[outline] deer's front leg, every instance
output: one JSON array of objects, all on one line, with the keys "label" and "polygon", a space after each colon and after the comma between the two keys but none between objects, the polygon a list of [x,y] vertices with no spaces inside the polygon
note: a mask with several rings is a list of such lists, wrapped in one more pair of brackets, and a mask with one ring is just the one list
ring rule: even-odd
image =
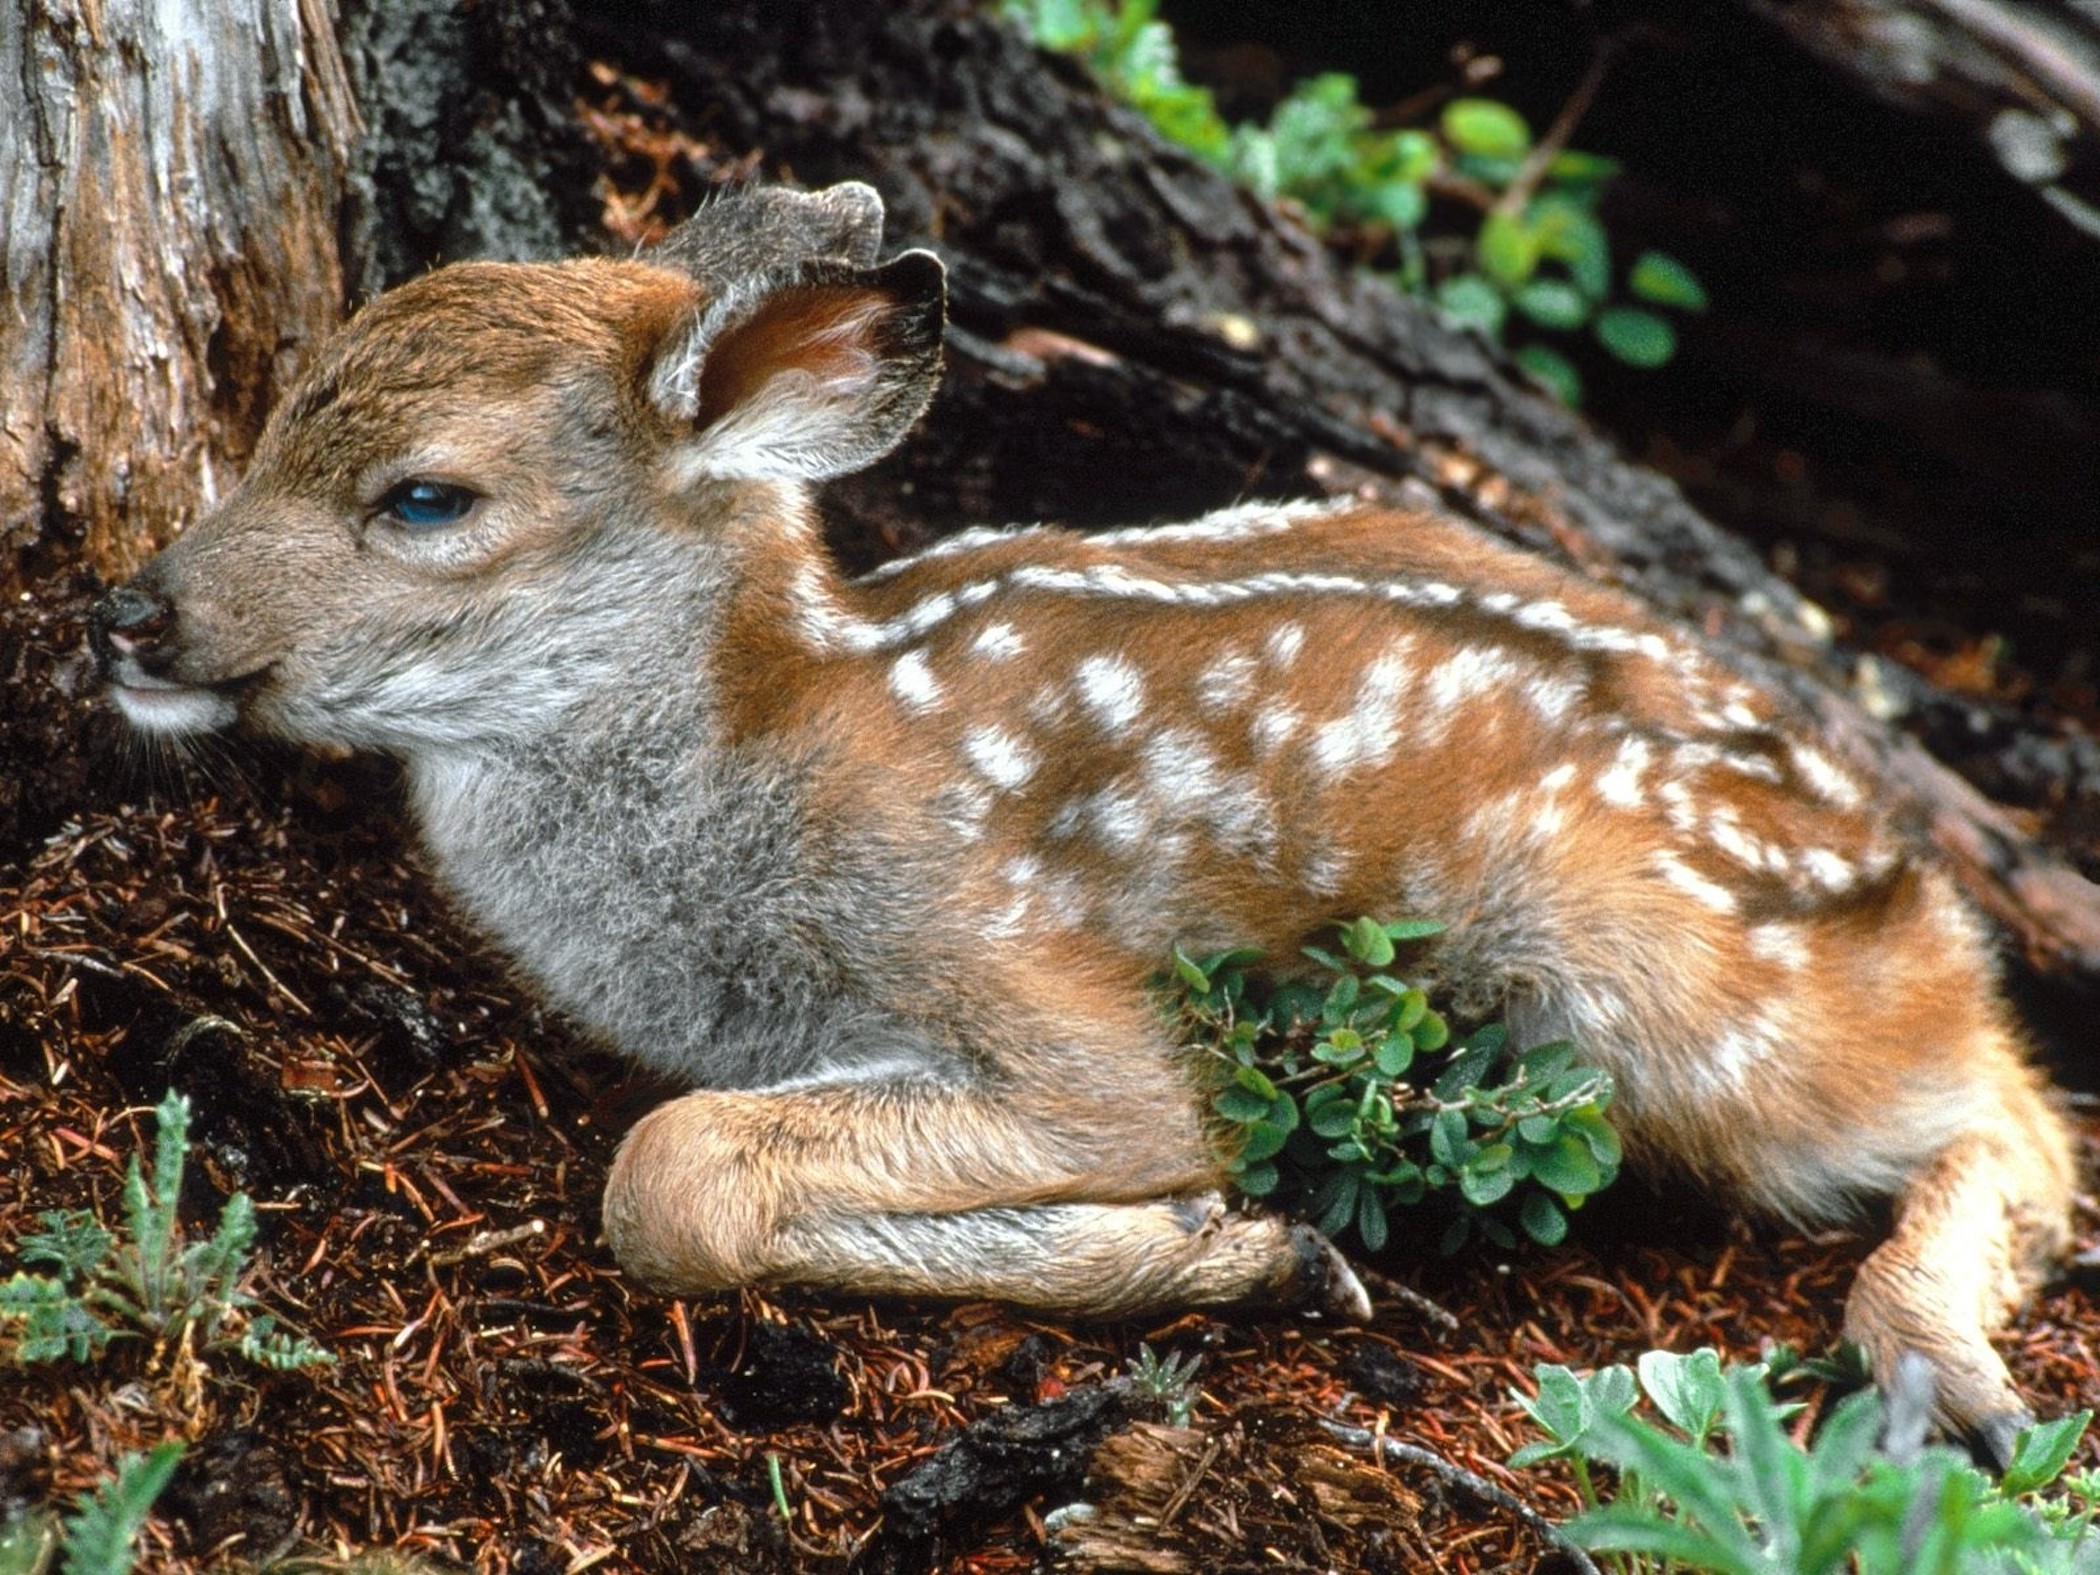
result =
[{"label": "deer's front leg", "polygon": [[1369,1301],[1353,1273],[1318,1233],[1275,1218],[1228,1213],[1192,1107],[1159,1122],[1047,1121],[1016,1094],[905,1082],[760,1093],[699,1091],[652,1111],[626,1138],[611,1170],[604,1210],[607,1233],[622,1267],[656,1289],[684,1295],[747,1285],[800,1285],[863,1294],[995,1299],[1081,1316],[1126,1316],[1179,1307],[1314,1302],[1347,1317],[1367,1317]]}]

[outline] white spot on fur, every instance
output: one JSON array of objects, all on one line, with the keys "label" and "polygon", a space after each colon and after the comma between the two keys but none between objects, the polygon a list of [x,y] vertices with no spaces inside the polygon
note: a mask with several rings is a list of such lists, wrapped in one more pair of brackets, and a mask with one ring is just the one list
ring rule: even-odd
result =
[{"label": "white spot on fur", "polygon": [[1541,778],[1540,787],[1546,793],[1553,794],[1557,793],[1572,781],[1576,773],[1576,768],[1572,762],[1565,762],[1550,770]]},{"label": "white spot on fur", "polygon": [[1801,850],[1801,861],[1811,880],[1830,893],[1840,893],[1850,888],[1858,878],[1857,870],[1851,862],[1828,848],[1813,847]]},{"label": "white spot on fur", "polygon": [[1859,784],[1819,750],[1811,746],[1796,743],[1791,747],[1790,755],[1793,766],[1810,790],[1832,805],[1847,810],[1857,809],[1864,798]]},{"label": "white spot on fur", "polygon": [[1253,658],[1237,648],[1228,648],[1217,656],[1212,665],[1198,677],[1195,688],[1199,703],[1206,712],[1217,714],[1242,706],[1252,695],[1257,667]]},{"label": "white spot on fur", "polygon": [[986,624],[972,642],[971,649],[989,661],[1004,662],[1021,654],[1026,648],[1026,642],[1012,624],[1002,621]]},{"label": "white spot on fur", "polygon": [[1183,729],[1164,729],[1147,739],[1141,752],[1148,783],[1156,795],[1165,802],[1202,802],[1215,797],[1221,790],[1222,783],[1216,759],[1193,734]]},{"label": "white spot on fur", "polygon": [[1044,684],[1033,693],[1026,704],[1026,710],[1030,719],[1045,727],[1055,726],[1064,720],[1068,707],[1067,696],[1057,684]]},{"label": "white spot on fur", "polygon": [[1250,732],[1257,751],[1263,754],[1272,754],[1291,738],[1303,722],[1303,714],[1291,707],[1278,705],[1267,708],[1258,714],[1251,725]]},{"label": "white spot on fur", "polygon": [[1652,867],[1670,884],[1716,913],[1733,914],[1737,908],[1735,896],[1730,891],[1691,868],[1675,855],[1666,851],[1659,851],[1651,856]]},{"label": "white spot on fur", "polygon": [[1662,782],[1656,790],[1664,804],[1666,817],[1673,828],[1682,833],[1691,833],[1698,827],[1701,818],[1699,809],[1688,786],[1684,782],[1673,779]]},{"label": "white spot on fur", "polygon": [[929,711],[939,703],[943,695],[942,686],[932,673],[924,653],[913,649],[897,658],[890,668],[888,682],[893,693],[910,709],[917,712]]},{"label": "white spot on fur", "polygon": [[1747,933],[1747,943],[1752,955],[1795,972],[1809,965],[1811,952],[1806,933],[1798,924],[1776,921],[1752,926]]},{"label": "white spot on fur", "polygon": [[1316,727],[1311,748],[1315,766],[1328,776],[1338,776],[1355,768],[1383,766],[1391,757],[1399,739],[1399,702],[1413,675],[1407,658],[1412,643],[1403,638],[1364,671],[1351,713]]},{"label": "white spot on fur", "polygon": [[1518,671],[1516,661],[1506,652],[1483,647],[1473,647],[1460,650],[1432,671],[1427,684],[1429,702],[1439,711],[1450,712],[1467,700],[1513,678]]},{"label": "white spot on fur", "polygon": [[1139,848],[1154,823],[1151,808],[1141,796],[1127,789],[1110,787],[1093,794],[1086,802],[1086,814],[1098,839],[1113,851],[1123,854],[1133,853]]},{"label": "white spot on fur", "polygon": [[1144,678],[1133,664],[1120,656],[1094,656],[1081,661],[1075,674],[1080,700],[1099,726],[1113,738],[1126,734],[1143,710]]},{"label": "white spot on fur", "polygon": [[1011,792],[1025,784],[1034,773],[1037,763],[1032,753],[1013,735],[995,725],[981,725],[965,730],[961,742],[963,752],[973,767],[998,789]]},{"label": "white spot on fur", "polygon": [[1525,697],[1540,718],[1551,726],[1561,723],[1584,692],[1584,686],[1579,680],[1559,676],[1537,675],[1524,685]]},{"label": "white spot on fur", "polygon": [[1749,1086],[1783,1048],[1779,1026],[1770,1017],[1760,1015],[1747,1025],[1725,1029],[1711,1043],[1709,1056],[1701,1069],[1713,1090],[1723,1096],[1738,1094]]},{"label": "white spot on fur", "polygon": [[1032,854],[1025,854],[1008,860],[1000,871],[1008,883],[1017,887],[1027,887],[1033,885],[1040,877],[1042,868],[1040,860]]},{"label": "white spot on fur", "polygon": [[1651,748],[1646,739],[1630,735],[1622,740],[1612,765],[1597,778],[1596,788],[1599,796],[1607,803],[1615,807],[1627,809],[1639,808],[1646,801],[1641,779],[1651,759]]},{"label": "white spot on fur", "polygon": [[1304,626],[1296,621],[1288,621],[1273,629],[1264,644],[1270,664],[1279,669],[1287,669],[1294,663],[1302,648],[1305,636]]},{"label": "white spot on fur", "polygon": [[1341,894],[1351,861],[1349,855],[1343,850],[1326,841],[1316,841],[1309,845],[1301,876],[1301,883],[1306,891],[1316,896],[1332,898]]}]

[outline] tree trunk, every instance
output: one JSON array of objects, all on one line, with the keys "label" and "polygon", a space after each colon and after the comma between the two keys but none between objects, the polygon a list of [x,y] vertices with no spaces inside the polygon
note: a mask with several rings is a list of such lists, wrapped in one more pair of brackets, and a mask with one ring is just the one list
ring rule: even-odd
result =
[{"label": "tree trunk", "polygon": [[0,255],[0,542],[0,584],[73,560],[113,575],[138,562],[239,472],[264,410],[341,308],[334,226],[343,161],[358,124],[325,0],[106,0],[0,0],[0,179],[5,181],[5,250]]}]

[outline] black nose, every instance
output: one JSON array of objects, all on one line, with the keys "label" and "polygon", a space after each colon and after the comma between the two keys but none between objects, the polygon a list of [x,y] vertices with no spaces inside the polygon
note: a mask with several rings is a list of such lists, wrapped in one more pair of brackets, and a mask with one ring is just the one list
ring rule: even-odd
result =
[{"label": "black nose", "polygon": [[91,645],[105,668],[121,653],[143,660],[162,642],[174,625],[175,611],[171,603],[155,591],[134,581],[111,590],[96,603],[90,613],[89,632]]}]

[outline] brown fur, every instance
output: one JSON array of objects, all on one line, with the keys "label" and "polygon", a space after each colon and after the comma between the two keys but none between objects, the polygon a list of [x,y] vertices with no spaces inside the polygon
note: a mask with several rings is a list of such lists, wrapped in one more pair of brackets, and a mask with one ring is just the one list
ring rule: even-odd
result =
[{"label": "brown fur", "polygon": [[[1340,918],[1423,914],[1452,926],[1433,962],[1445,987],[1543,1037],[1569,1031],[1615,1075],[1629,1148],[1652,1172],[1693,1174],[1745,1206],[1813,1223],[1897,1194],[1897,1229],[1864,1267],[1846,1322],[1882,1371],[1908,1349],[1934,1364],[1945,1419],[2001,1437],[2021,1408],[1988,1341],[2066,1238],[2069,1143],[1997,999],[1988,949],[1950,885],[1794,713],[1625,597],[1489,541],[1452,519],[1363,508],[1235,517],[1156,535],[1017,534],[845,584],[822,554],[796,478],[851,468],[896,439],[931,389],[923,260],[871,271],[823,259],[787,281],[696,279],[646,262],[443,269],[369,307],[279,412],[242,490],[139,580],[174,613],[173,634],[103,631],[120,700],[143,724],[178,732],[240,714],[285,737],[395,749],[408,761],[438,871],[554,998],[634,1054],[684,1068],[703,1086],[647,1117],[614,1162],[605,1222],[623,1265],[671,1292],[799,1282],[867,1292],[997,1297],[1095,1315],[1313,1296],[1361,1313],[1361,1289],[1310,1231],[1222,1210],[1200,1093],[1142,990],[1168,947],[1252,944],[1282,958]],[[621,887],[584,866],[627,857],[620,743],[675,746],[795,808],[781,851],[781,968],[818,981],[782,1008],[782,1049],[748,1048],[732,1073],[601,987],[658,937],[586,944],[620,922]],[[389,489],[412,477],[466,487],[477,501],[458,524],[407,530],[387,514]],[[548,923],[519,864],[548,842],[574,851],[540,878],[580,893],[574,924]],[[519,798],[581,783],[611,806],[521,832]],[[682,871],[676,849],[636,855],[644,883],[743,881],[748,858]],[[765,983],[742,972],[695,991],[696,1014]],[[574,744],[575,762],[483,787]],[[861,222],[859,198],[826,210],[832,231]],[[704,928],[689,939],[696,960],[734,935]],[[810,1017],[850,1009],[834,1046]]]}]

